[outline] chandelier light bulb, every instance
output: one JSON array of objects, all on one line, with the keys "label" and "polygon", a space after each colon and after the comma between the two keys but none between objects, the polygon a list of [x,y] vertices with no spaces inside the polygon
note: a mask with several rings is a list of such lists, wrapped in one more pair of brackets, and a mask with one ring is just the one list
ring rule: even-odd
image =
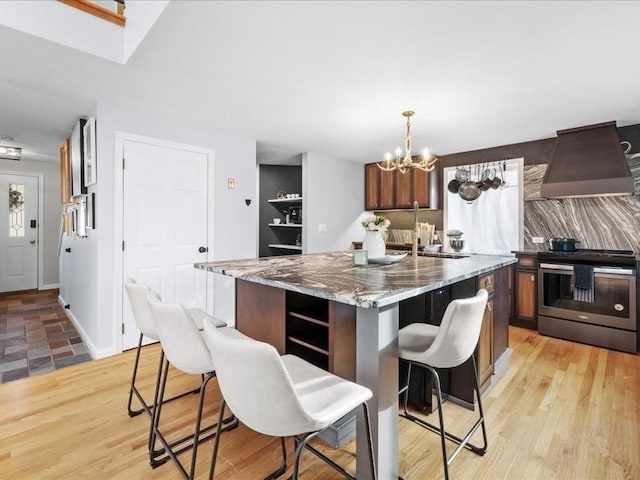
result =
[{"label": "chandelier light bulb", "polygon": [[402,151],[400,147],[398,147],[395,149],[395,153],[397,157],[400,157],[402,152]]}]

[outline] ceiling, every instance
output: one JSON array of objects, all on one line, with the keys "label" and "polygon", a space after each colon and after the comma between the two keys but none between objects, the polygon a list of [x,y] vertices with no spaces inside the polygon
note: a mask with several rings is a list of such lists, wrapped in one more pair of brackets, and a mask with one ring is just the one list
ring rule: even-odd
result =
[{"label": "ceiling", "polygon": [[24,148],[24,160],[57,161],[58,144],[68,136],[77,118],[92,113],[98,100],[155,116],[182,119],[187,126],[218,131],[256,139],[260,163],[284,163],[306,151],[363,163],[381,159],[384,153],[402,144],[405,128],[402,110],[416,110],[412,122],[414,148],[444,154],[551,137],[557,130],[613,120],[620,126],[640,123],[640,46],[639,35],[640,1],[574,2],[364,2],[234,2],[172,1],[125,66],[0,26],[0,136],[15,137],[11,143]]}]

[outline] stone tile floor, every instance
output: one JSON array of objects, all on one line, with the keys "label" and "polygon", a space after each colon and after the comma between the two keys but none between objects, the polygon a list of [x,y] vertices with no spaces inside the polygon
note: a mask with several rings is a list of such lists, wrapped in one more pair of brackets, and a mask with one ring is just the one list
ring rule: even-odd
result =
[{"label": "stone tile floor", "polygon": [[18,379],[47,372],[70,365],[88,361],[92,359],[82,339],[58,302],[58,289],[54,290],[0,293],[0,383],[6,383]]}]

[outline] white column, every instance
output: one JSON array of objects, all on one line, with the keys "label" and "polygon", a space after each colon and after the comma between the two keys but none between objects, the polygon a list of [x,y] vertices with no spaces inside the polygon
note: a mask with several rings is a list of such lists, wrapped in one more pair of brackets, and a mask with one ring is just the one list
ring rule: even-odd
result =
[{"label": "white column", "polygon": [[[372,399],[368,402],[371,420],[374,456],[379,479],[390,480],[399,478],[398,452],[398,303],[380,308],[357,308],[356,329],[356,379],[358,383],[371,389],[373,393]],[[357,479],[367,480],[371,478],[369,473],[366,434],[363,421],[363,415],[359,412],[357,427]]]}]

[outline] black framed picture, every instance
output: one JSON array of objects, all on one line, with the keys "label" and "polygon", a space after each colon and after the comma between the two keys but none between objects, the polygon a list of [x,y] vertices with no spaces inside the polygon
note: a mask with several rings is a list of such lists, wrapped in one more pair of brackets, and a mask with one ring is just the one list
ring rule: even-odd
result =
[{"label": "black framed picture", "polygon": [[72,180],[71,184],[72,196],[76,196],[86,193],[87,189],[84,182],[83,146],[83,131],[86,120],[80,119],[76,124],[71,134],[70,141],[70,157]]},{"label": "black framed picture", "polygon": [[96,162],[96,122],[95,118],[91,117],[86,122],[83,127],[83,162],[84,186],[94,185],[97,181]]}]

